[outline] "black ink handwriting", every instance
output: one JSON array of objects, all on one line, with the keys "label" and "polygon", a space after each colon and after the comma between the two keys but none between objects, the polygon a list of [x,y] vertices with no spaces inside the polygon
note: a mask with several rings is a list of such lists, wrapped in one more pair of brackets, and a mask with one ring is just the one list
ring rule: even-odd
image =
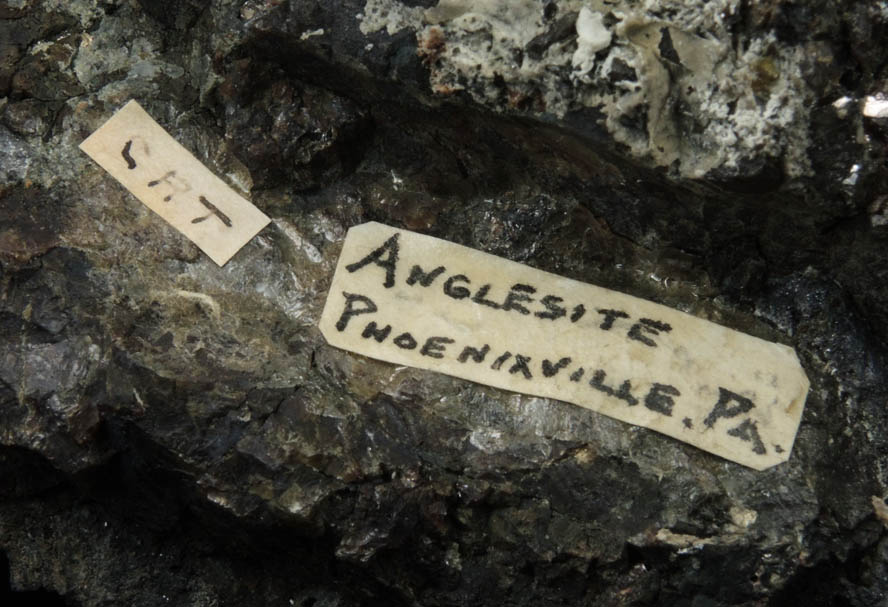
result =
[{"label": "black ink handwriting", "polygon": [[214,215],[227,227],[232,227],[232,223],[229,217],[221,211],[204,196],[200,194],[199,199],[202,204],[212,212],[204,216],[193,219],[191,223],[199,223]]}]

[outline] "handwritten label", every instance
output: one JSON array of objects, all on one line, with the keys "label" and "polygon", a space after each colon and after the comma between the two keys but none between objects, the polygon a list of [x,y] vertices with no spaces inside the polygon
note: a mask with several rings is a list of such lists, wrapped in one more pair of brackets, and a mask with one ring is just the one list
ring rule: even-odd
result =
[{"label": "handwritten label", "polygon": [[191,240],[219,265],[223,265],[271,220],[212,173],[186,149],[177,142],[135,101],[130,101],[103,125],[80,144],[80,148],[146,205]]},{"label": "handwritten label", "polygon": [[427,369],[513,391],[563,400],[660,432],[749,467],[763,469],[788,460],[810,384],[792,348],[752,337],[652,302],[561,277],[453,243],[376,223],[365,223],[348,232],[320,323],[320,329],[331,345],[393,363]]}]

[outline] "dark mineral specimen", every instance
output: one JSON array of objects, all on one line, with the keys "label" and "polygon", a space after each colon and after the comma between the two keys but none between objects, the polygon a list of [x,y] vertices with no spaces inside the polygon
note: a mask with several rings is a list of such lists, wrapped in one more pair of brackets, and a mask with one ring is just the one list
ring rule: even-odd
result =
[{"label": "dark mineral specimen", "polygon": [[[888,142],[888,2],[825,0],[473,0],[0,0],[0,577],[4,605],[51,599],[66,605],[336,605],[883,605],[888,598]],[[388,365],[329,347],[315,327],[346,228],[371,219],[459,242],[553,272],[653,300],[796,349],[813,384],[790,462],[760,473],[673,440],[564,403],[517,395],[428,372]],[[137,99],[182,145],[274,219],[272,224],[220,269],[77,150],[77,145],[129,99]]]}]

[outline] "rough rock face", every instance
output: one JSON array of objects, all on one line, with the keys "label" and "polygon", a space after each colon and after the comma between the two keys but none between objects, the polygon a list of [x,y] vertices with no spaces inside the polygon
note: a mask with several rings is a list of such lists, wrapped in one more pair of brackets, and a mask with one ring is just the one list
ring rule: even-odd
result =
[{"label": "rough rock face", "polygon": [[[11,579],[4,601],[52,597],[68,605],[789,605],[876,605],[888,600],[888,358],[888,3],[827,0],[574,1],[354,0],[2,0],[0,12],[0,545]],[[663,436],[568,405],[367,359],[328,347],[316,326],[346,228],[371,219],[456,241],[549,271],[638,295],[797,349],[812,386],[791,461],[761,473],[730,463]],[[77,144],[129,99],[136,99],[187,148],[274,221],[221,270],[78,151]]]}]

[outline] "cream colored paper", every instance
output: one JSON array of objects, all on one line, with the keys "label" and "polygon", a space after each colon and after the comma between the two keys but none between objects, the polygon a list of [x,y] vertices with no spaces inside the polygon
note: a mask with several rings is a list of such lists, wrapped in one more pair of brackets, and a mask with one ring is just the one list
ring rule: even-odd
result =
[{"label": "cream colored paper", "polygon": [[650,428],[725,458],[760,470],[788,460],[810,385],[794,351],[651,302],[561,277],[449,242],[376,223],[368,223],[349,229],[319,326],[330,345],[389,362],[431,370],[509,390],[567,401],[627,422]]},{"label": "cream colored paper", "polygon": [[145,204],[201,248],[213,261],[222,266],[241,248],[269,223],[270,219],[256,207],[236,193],[177,142],[134,101],[130,101],[103,125],[80,144],[80,148]]}]

